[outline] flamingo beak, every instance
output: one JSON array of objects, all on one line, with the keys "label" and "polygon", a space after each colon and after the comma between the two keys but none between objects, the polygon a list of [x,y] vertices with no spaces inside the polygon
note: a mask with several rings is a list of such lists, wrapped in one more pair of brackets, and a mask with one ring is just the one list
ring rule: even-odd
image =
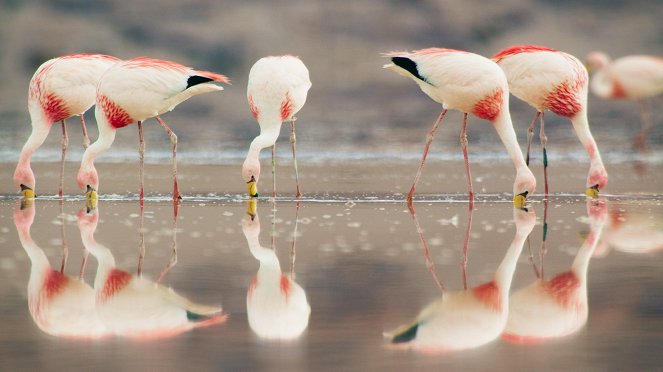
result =
[{"label": "flamingo beak", "polygon": [[34,199],[36,195],[33,189],[23,184],[20,185],[21,189],[21,193],[24,199]]},{"label": "flamingo beak", "polygon": [[96,206],[96,202],[98,199],[98,194],[96,190],[89,185],[87,185],[87,189],[85,195],[88,202],[94,201],[95,206]]},{"label": "flamingo beak", "polygon": [[250,181],[247,182],[247,187],[249,196],[253,198],[259,197],[258,196],[257,186],[257,182],[254,177],[255,176],[252,176]]},{"label": "flamingo beak", "polygon": [[246,213],[250,216],[252,221],[253,221],[255,217],[257,214],[257,199],[253,198],[252,198],[248,200]]},{"label": "flamingo beak", "polygon": [[35,206],[34,205],[34,198],[25,198],[21,200],[20,206],[20,210],[23,210],[27,208]]},{"label": "flamingo beak", "polygon": [[518,209],[524,209],[526,204],[527,199],[528,191],[524,191],[523,193],[518,194],[514,196],[513,201],[514,207]]},{"label": "flamingo beak", "polygon": [[599,188],[598,184],[595,185],[588,188],[587,189],[585,193],[587,197],[588,196],[594,198],[598,198],[599,194]]}]

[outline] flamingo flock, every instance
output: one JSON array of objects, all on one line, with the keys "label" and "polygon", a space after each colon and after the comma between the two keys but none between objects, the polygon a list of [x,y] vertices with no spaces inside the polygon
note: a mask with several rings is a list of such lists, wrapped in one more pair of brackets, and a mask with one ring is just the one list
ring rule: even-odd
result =
[{"label": "flamingo flock", "polygon": [[[411,206],[434,135],[449,109],[464,113],[459,137],[464,158],[470,209],[475,196],[470,169],[467,132],[469,114],[488,121],[493,125],[516,169],[512,190],[514,207],[522,208],[536,189],[536,179],[529,167],[531,142],[536,124],[540,121],[540,138],[543,154],[545,197],[549,194],[547,139],[544,127],[544,115],[547,110],[570,119],[576,134],[590,158],[585,194],[594,198],[607,186],[608,175],[589,125],[587,99],[589,88],[599,97],[643,100],[663,93],[663,58],[652,56],[629,56],[612,61],[602,52],[591,52],[586,61],[593,75],[590,82],[587,69],[575,56],[549,48],[532,45],[514,45],[488,58],[465,51],[441,48],[430,48],[407,52],[388,52],[383,55],[391,61],[383,66],[415,81],[424,93],[442,106],[442,111],[427,135],[424,150],[406,201]],[[226,76],[215,72],[190,68],[175,62],[144,57],[123,60],[102,54],[73,54],[49,60],[39,67],[30,82],[28,106],[32,122],[32,132],[21,152],[14,176],[14,183],[24,198],[34,198],[37,181],[29,163],[32,155],[44,141],[53,123],[60,122],[62,127],[62,157],[58,195],[63,198],[64,161],[68,144],[65,118],[81,116],[85,151],[75,180],[90,201],[99,197],[100,176],[93,162],[112,146],[117,129],[137,123],[139,143],[139,196],[142,204],[144,197],[143,164],[145,148],[142,122],[153,117],[169,136],[172,146],[173,201],[182,199],[177,176],[177,136],[161,117],[181,103],[196,95],[223,90],[222,84],[231,82]],[[248,76],[247,99],[250,112],[260,125],[260,134],[251,141],[241,172],[250,198],[258,197],[258,183],[260,175],[260,150],[272,147],[272,197],[276,197],[275,146],[283,122],[290,122],[292,151],[296,185],[295,197],[302,198],[296,154],[295,115],[304,107],[311,84],[307,66],[295,55],[262,57],[252,67]],[[510,93],[536,109],[536,115],[528,130],[527,156],[524,157],[516,136],[509,106]],[[90,146],[83,115],[94,104],[99,136]],[[643,109],[643,127],[636,141],[642,145],[650,127],[649,118]]]}]

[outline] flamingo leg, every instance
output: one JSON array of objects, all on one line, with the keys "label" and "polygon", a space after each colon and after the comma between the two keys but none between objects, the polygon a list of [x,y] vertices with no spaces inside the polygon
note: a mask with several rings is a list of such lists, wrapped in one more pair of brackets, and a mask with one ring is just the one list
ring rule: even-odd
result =
[{"label": "flamingo leg", "polygon": [[140,205],[139,226],[139,256],[137,268],[137,275],[140,276],[142,275],[143,264],[146,252],[145,240],[144,237],[145,233],[144,224],[144,208],[143,204]]},{"label": "flamingo leg", "polygon": [[273,144],[271,152],[272,152],[272,160],[271,164],[272,166],[273,186],[272,198],[276,198],[276,151],[275,146],[277,145]]},{"label": "flamingo leg", "polygon": [[68,254],[69,252],[66,238],[65,229],[65,217],[63,207],[63,203],[61,199],[59,203],[60,207],[60,211],[61,227],[60,231],[62,244],[62,256],[60,269],[60,273],[64,273],[65,266],[68,259]]},{"label": "flamingo leg", "polygon": [[88,148],[90,144],[90,140],[88,134],[85,121],[84,116],[82,113],[80,116],[81,126],[83,137],[83,145],[84,149]]},{"label": "flamingo leg", "polygon": [[648,103],[645,99],[641,99],[643,100],[639,100],[639,108],[641,120],[641,128],[634,138],[634,142],[633,143],[635,148],[641,151],[646,151],[647,147],[646,140],[652,127],[651,112],[649,108]]},{"label": "flamingo leg", "polygon": [[446,290],[442,282],[439,278],[436,272],[433,261],[430,255],[430,250],[423,232],[423,230],[420,225],[415,211],[412,205],[410,203],[410,214],[413,219],[423,247],[426,261],[427,268],[442,293]]},{"label": "flamingo leg", "polygon": [[167,133],[170,137],[171,142],[173,146],[172,149],[173,165],[172,169],[173,177],[173,200],[181,200],[181,195],[178,190],[177,173],[177,162],[176,158],[177,146],[177,137],[175,134],[159,116],[156,116],[155,118]]},{"label": "flamingo leg", "polygon": [[290,140],[292,147],[293,161],[295,173],[296,183],[296,197],[301,200],[302,194],[300,188],[298,173],[297,161],[296,156],[296,143],[295,124],[296,118],[293,117],[291,120],[291,133]]},{"label": "flamingo leg", "polygon": [[415,191],[415,189],[421,175],[422,171],[429,149],[434,137],[435,132],[441,122],[447,111],[445,108],[441,113],[431,129],[427,134],[426,138],[426,142],[421,160],[416,174],[412,185],[407,197],[408,206],[412,212],[413,211],[412,202]]},{"label": "flamingo leg", "polygon": [[290,255],[291,266],[290,271],[290,276],[292,280],[295,280],[295,271],[296,249],[296,242],[298,235],[298,218],[301,205],[301,201],[298,201],[296,205],[295,222],[292,245]]},{"label": "flamingo leg", "polygon": [[541,124],[540,129],[540,141],[542,146],[544,174],[545,196],[547,199],[549,190],[548,181],[547,169],[548,165],[547,151],[546,150],[547,138],[545,134],[544,119],[544,115],[541,111],[540,120]]},{"label": "flamingo leg", "polygon": [[528,129],[527,136],[528,142],[527,146],[526,163],[529,167],[530,157],[530,153],[531,143],[533,136],[533,135],[537,120],[538,120],[542,112],[538,111],[537,112],[531,124]]},{"label": "flamingo leg", "polygon": [[142,121],[138,121],[137,124],[139,139],[139,197],[141,209],[143,207],[144,199],[144,161],[145,147],[144,134],[142,125]]},{"label": "flamingo leg", "polygon": [[548,198],[544,198],[544,205],[543,228],[543,232],[541,248],[539,254],[539,258],[540,274],[539,278],[542,279],[544,278],[544,258],[547,252],[546,244],[548,227],[547,221],[548,207]]},{"label": "flamingo leg", "polygon": [[178,263],[177,246],[177,239],[176,241],[177,233],[178,207],[179,207],[177,202],[174,202],[174,215],[172,231],[172,246],[171,257],[168,263],[161,272],[156,282],[160,283],[167,273]]},{"label": "flamingo leg", "polygon": [[63,120],[61,121],[62,133],[62,147],[61,156],[60,177],[60,181],[58,194],[61,199],[63,196],[64,175],[65,163],[65,159],[68,147],[68,136],[66,128],[65,121]]},{"label": "flamingo leg", "polygon": [[463,119],[463,124],[461,128],[460,137],[460,141],[463,153],[466,172],[468,182],[469,198],[469,209],[472,210],[474,205],[474,194],[471,174],[470,169],[468,150],[467,127],[467,118],[469,114],[465,113]]}]

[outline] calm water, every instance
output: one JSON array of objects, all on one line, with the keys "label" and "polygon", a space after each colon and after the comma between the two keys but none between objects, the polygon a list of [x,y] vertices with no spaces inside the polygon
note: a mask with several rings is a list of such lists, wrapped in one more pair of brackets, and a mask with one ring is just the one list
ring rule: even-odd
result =
[{"label": "calm water", "polygon": [[[1,201],[0,297],[3,328],[0,338],[0,370],[186,370],[387,370],[418,369],[649,370],[660,368],[663,336],[663,291],[660,251],[663,247],[663,205],[658,196],[612,197],[588,204],[582,196],[551,197],[547,208],[540,199],[533,200],[529,213],[513,210],[510,203],[488,197],[476,205],[468,233],[469,212],[461,197],[423,196],[432,201],[415,203],[416,222],[405,205],[389,195],[343,199],[321,197],[298,204],[285,200],[259,202],[253,220],[247,213],[248,202],[230,197],[186,200],[179,208],[176,220],[171,203],[148,201],[142,214],[136,201],[102,201],[89,214],[84,201],[37,200],[21,209],[19,201],[9,197]],[[211,313],[220,305],[227,318],[215,313],[208,322],[189,328],[185,312],[172,312],[173,302]],[[384,334],[401,327],[401,340],[413,340],[394,346]],[[78,283],[76,295],[65,295],[64,283]],[[411,326],[421,311],[433,304],[418,321],[416,333]],[[79,282],[86,245],[91,251]],[[112,286],[100,280],[116,272]],[[53,271],[46,286],[42,272]],[[545,215],[547,236],[542,245]],[[63,280],[59,271],[72,278]]]}]

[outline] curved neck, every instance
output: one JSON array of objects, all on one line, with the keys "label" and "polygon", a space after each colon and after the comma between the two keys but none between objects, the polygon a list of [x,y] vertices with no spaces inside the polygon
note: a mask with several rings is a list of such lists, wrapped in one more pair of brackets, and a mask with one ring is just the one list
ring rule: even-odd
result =
[{"label": "curved neck", "polygon": [[521,229],[517,227],[516,233],[508,250],[495,273],[495,280],[501,293],[504,296],[501,298],[507,298],[515,271],[518,259],[521,253],[525,241],[529,235],[534,225],[530,227]]},{"label": "curved neck", "polygon": [[589,156],[591,167],[592,169],[599,168],[604,168],[604,166],[597,146],[590,129],[588,121],[586,107],[585,107],[573,117],[571,119],[572,124],[578,138]]},{"label": "curved neck", "polygon": [[527,167],[514,130],[507,104],[498,117],[492,122],[496,131],[507,151],[515,167],[519,171]]},{"label": "curved neck", "polygon": [[590,84],[591,89],[592,93],[602,98],[611,98],[613,94],[613,83],[609,77],[608,67],[604,67],[594,73],[591,79]]},{"label": "curved neck", "polygon": [[261,130],[260,134],[251,142],[247,156],[247,160],[258,160],[259,158],[260,151],[265,148],[270,147],[274,145],[280,133],[281,125],[281,121],[271,121],[268,123],[264,123],[261,119],[261,125],[260,123]]},{"label": "curved neck", "polygon": [[19,166],[30,166],[30,159],[34,152],[43,144],[49,133],[52,123],[47,118],[42,115],[32,115],[31,113],[32,129],[31,134],[22,149],[19,159]]},{"label": "curved neck", "polygon": [[[95,116],[97,121],[99,133],[97,140],[86,149],[83,155],[79,172],[79,178],[83,175],[94,175],[92,181],[97,184],[90,185],[98,189],[98,181],[96,178],[96,170],[94,164],[96,157],[109,149],[114,141],[116,130],[109,125],[105,118],[105,116],[99,108],[95,108]],[[85,185],[78,185],[81,187],[85,187]]]},{"label": "curved neck", "polygon": [[113,255],[109,249],[95,240],[94,235],[94,230],[96,226],[92,228],[80,228],[82,242],[84,246],[98,261],[98,266],[95,278],[95,288],[102,288],[105,278],[108,274],[116,265]]},{"label": "curved neck", "polygon": [[583,244],[577,253],[572,264],[572,270],[581,280],[584,283],[586,279],[587,270],[594,251],[599,243],[605,222],[605,219],[598,221],[592,218],[590,222],[590,230],[588,235]]}]

